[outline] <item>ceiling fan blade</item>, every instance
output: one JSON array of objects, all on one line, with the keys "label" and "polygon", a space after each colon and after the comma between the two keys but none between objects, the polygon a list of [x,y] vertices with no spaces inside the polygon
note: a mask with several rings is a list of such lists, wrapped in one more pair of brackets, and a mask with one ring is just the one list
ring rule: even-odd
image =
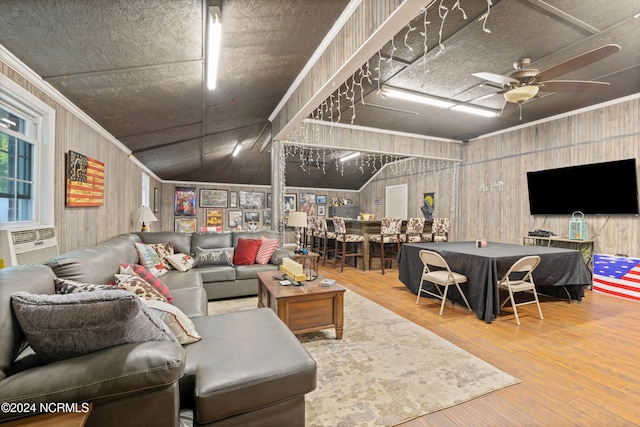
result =
[{"label": "ceiling fan blade", "polygon": [[500,117],[504,117],[508,116],[512,114],[517,110],[519,105],[516,103],[508,102],[507,100],[504,105],[500,114]]},{"label": "ceiling fan blade", "polygon": [[546,80],[554,79],[555,77],[567,74],[573,71],[591,64],[619,51],[621,50],[620,46],[613,44],[609,44],[574,57],[537,74],[536,79],[542,83]]},{"label": "ceiling fan blade", "polygon": [[553,80],[544,82],[540,87],[540,91],[547,92],[592,92],[604,89],[610,85],[608,82],[587,81],[569,80]]},{"label": "ceiling fan blade", "polygon": [[519,84],[519,81],[513,78],[493,73],[485,72],[480,72],[476,73],[472,73],[472,75],[481,79],[500,84],[501,85],[515,85]]}]

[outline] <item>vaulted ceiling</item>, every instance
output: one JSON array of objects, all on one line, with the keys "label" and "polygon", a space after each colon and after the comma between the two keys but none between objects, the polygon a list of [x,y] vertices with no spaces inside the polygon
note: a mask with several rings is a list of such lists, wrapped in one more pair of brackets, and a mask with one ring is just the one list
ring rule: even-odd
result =
[{"label": "vaulted ceiling", "polygon": [[[204,40],[207,3],[201,0],[3,0],[0,4],[0,43],[124,144],[160,179],[249,184],[270,184],[271,160],[267,142],[270,135],[269,118],[318,46],[350,2],[345,0],[225,0],[216,2],[222,9],[223,37],[217,89],[208,91],[204,82]],[[343,93],[339,108],[335,102],[338,92],[327,104],[332,113],[315,119],[356,125],[462,141],[640,92],[640,17],[640,3],[636,0],[605,2],[598,0],[495,0],[486,2],[475,0],[425,0],[426,14],[421,13],[385,45],[355,73],[351,81],[361,83],[352,104]],[[543,70],[608,43],[621,46],[621,51],[557,78],[609,82],[608,88],[595,92],[541,92],[510,115],[488,118],[383,96],[380,90],[385,85],[464,105],[481,107],[499,114],[505,102],[501,85],[478,78],[472,73],[487,72],[505,76],[515,71],[512,64],[523,58],[531,58],[531,68]],[[370,176],[329,170],[310,182],[308,173],[293,163],[287,169],[287,186],[297,186],[296,176],[305,176],[305,186],[358,189]],[[244,143],[241,155],[230,157],[237,142]]]}]

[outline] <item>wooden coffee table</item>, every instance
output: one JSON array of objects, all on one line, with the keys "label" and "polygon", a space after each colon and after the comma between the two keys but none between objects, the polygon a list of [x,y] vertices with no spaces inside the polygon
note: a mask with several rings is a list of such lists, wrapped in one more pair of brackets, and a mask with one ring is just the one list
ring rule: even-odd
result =
[{"label": "wooden coffee table", "polygon": [[271,308],[293,333],[298,334],[330,328],[336,328],[336,339],[342,339],[343,331],[343,323],[344,293],[346,289],[337,284],[327,287],[320,286],[319,283],[323,278],[319,276],[315,281],[306,282],[301,286],[283,286],[272,276],[278,276],[282,273],[278,271],[266,271],[258,273],[259,288],[258,293],[258,307],[266,307]]}]

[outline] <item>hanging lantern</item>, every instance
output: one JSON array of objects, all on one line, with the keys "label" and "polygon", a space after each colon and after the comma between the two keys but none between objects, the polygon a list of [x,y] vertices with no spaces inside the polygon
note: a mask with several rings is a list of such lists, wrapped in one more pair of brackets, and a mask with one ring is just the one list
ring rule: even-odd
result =
[{"label": "hanging lantern", "polygon": [[588,227],[587,223],[584,219],[584,213],[579,211],[575,211],[572,215],[569,225],[569,239],[574,240],[588,240]]}]

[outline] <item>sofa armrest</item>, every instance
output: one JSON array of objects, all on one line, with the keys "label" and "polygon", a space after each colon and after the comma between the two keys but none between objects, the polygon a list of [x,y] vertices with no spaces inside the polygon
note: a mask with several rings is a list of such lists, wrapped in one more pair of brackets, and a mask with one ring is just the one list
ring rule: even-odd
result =
[{"label": "sofa armrest", "polygon": [[[182,347],[175,343],[150,341],[116,346],[85,355],[31,368],[14,374],[0,381],[0,402],[34,404],[37,409],[41,403],[74,402],[78,403],[92,401],[96,406],[103,402],[124,398],[169,386],[177,382],[183,376],[185,355]],[[2,411],[0,415],[0,421],[18,418],[34,414],[24,412],[14,413]]]},{"label": "sofa armrest", "polygon": [[277,248],[273,254],[270,260],[270,263],[279,266],[282,264],[284,258],[289,258],[294,259],[295,254],[293,251],[283,248]]}]

